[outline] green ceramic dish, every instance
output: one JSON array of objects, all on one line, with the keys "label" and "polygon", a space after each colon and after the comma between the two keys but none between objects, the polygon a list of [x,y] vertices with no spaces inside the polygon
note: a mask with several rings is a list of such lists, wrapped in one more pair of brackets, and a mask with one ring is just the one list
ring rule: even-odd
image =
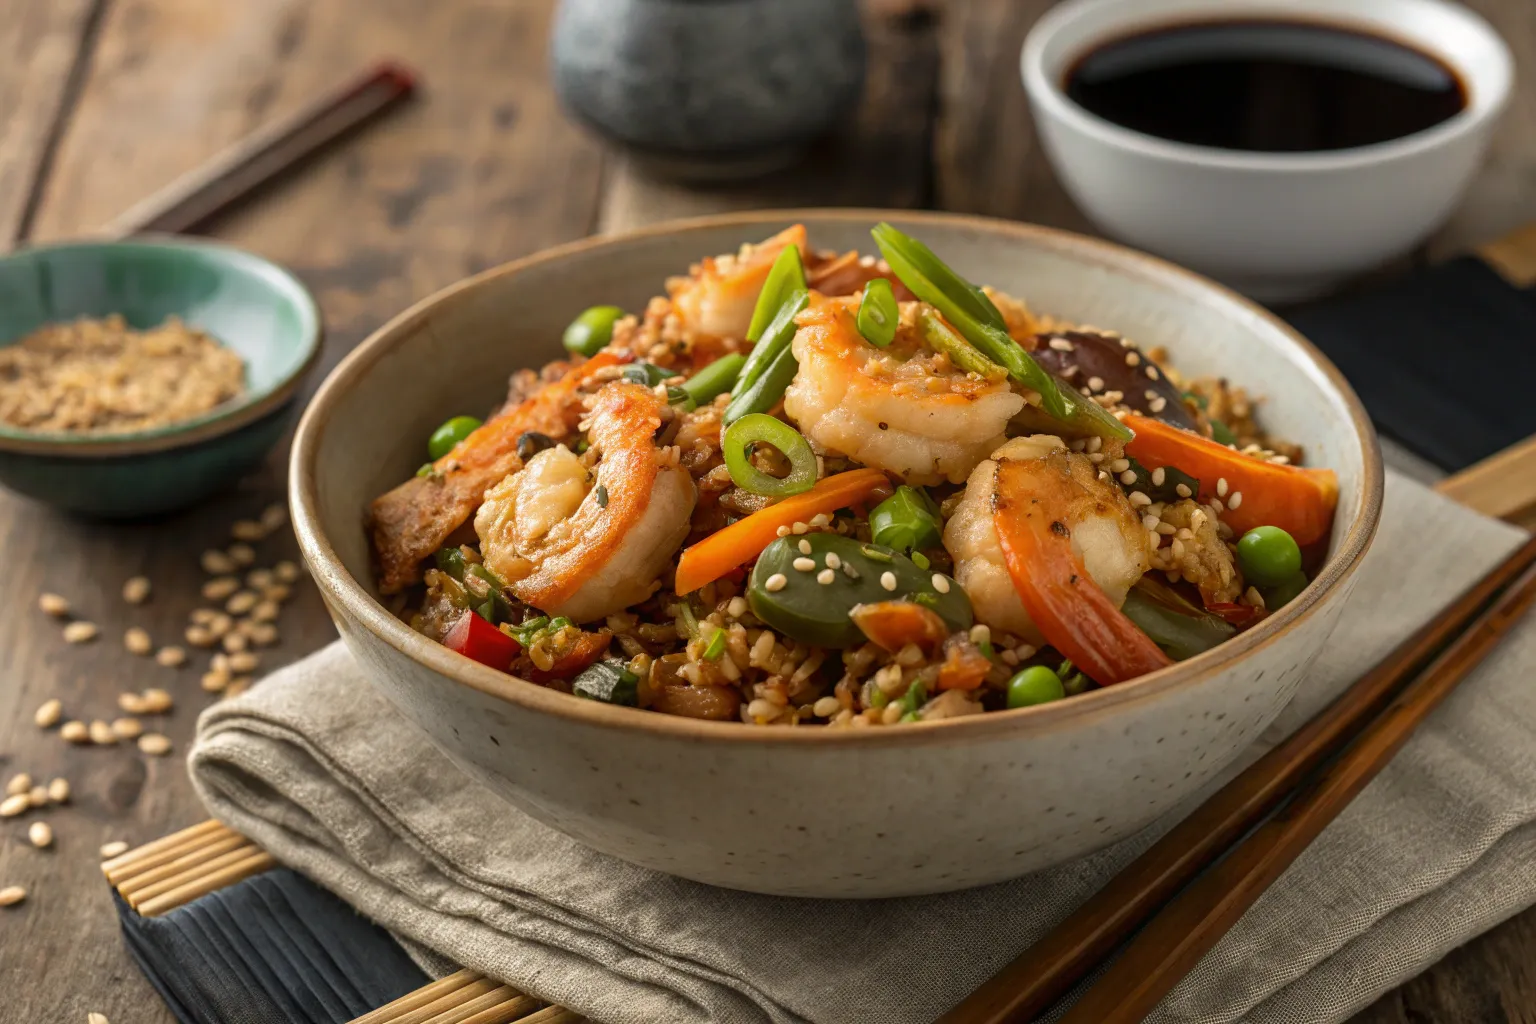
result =
[{"label": "green ceramic dish", "polygon": [[283,433],[294,413],[294,395],[318,357],[322,333],[321,317],[312,296],[294,276],[274,264],[231,247],[195,239],[146,237],[123,241],[80,241],[28,248],[0,259],[0,345],[13,343],[45,323],[118,313],[136,328],[151,328],[173,314],[238,352],[248,367],[246,394],[202,417],[145,431],[105,434],[41,433],[0,426],[0,483],[30,497],[72,512],[115,518],[148,516],[185,507],[221,488],[260,462]]}]

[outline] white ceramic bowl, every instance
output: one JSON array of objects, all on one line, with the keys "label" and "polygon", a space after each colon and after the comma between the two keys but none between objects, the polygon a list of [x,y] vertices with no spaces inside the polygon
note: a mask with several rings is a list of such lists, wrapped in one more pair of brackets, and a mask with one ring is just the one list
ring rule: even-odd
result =
[{"label": "white ceramic bowl", "polygon": [[[1376,526],[1382,490],[1379,456],[1365,413],[1338,373],[1284,324],[1245,300],[1184,270],[1111,244],[1014,223],[946,215],[867,211],[806,211],[731,215],[576,243],[483,273],[417,304],[352,351],[320,388],[298,430],[290,473],[294,520],[302,549],[343,638],[377,687],[472,776],[534,817],[602,851],[662,871],[738,889],[819,897],[893,896],[942,891],[999,881],[1084,854],[1141,828],[1232,761],[1284,707],[1332,627]],[[1147,344],[1167,344],[1188,372],[1225,374],[1266,392],[1265,422],[1305,445],[1311,461],[1336,468],[1342,488],[1330,559],[1310,588],[1265,623],[1211,652],[1134,681],[1041,707],[877,729],[771,728],[692,720],[582,700],[482,667],[413,632],[376,601],[361,516],[368,501],[415,471],[428,432],[449,415],[496,404],[508,373],[555,357],[562,328],[582,307],[611,302],[636,310],[680,267],[803,221],[817,247],[870,249],[869,227],[886,218],[929,243],[962,273],[1027,298],[1037,309],[1121,330]]]},{"label": "white ceramic bowl", "polygon": [[[1461,4],[1437,0],[1072,0],[1048,11],[1030,31],[1022,51],[1022,73],[1041,138],[1059,179],[1085,213],[1106,233],[1210,275],[1264,301],[1292,300],[1320,292],[1347,276],[1380,264],[1415,247],[1449,216],[1473,176],[1512,87],[1513,61],[1501,38],[1483,19]],[[1075,61],[1099,44],[1145,30],[1189,21],[1268,18],[1337,24],[1400,40],[1445,61],[1469,89],[1465,110],[1435,127],[1390,142],[1330,152],[1266,153],[1225,150],[1168,141],[1122,127],[1089,112],[1065,96],[1063,80]]]}]

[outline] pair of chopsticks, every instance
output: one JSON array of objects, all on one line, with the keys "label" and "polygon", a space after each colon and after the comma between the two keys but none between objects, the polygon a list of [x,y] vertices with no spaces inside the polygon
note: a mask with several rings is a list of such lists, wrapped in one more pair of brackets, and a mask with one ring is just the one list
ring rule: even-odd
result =
[{"label": "pair of chopsticks", "polygon": [[1260,758],[1154,844],[1069,917],[941,1018],[939,1024],[1013,1024],[1035,1018],[1105,960],[1119,954],[1058,1024],[1129,1024],[1142,1020],[1404,745],[1413,731],[1483,659],[1536,600],[1536,540],[1521,546],[1283,743]]},{"label": "pair of chopsticks", "polygon": [[103,230],[109,237],[121,237],[144,232],[182,233],[199,227],[327,146],[412,95],[417,85],[412,73],[398,64],[387,62],[319,97],[288,117],[263,127],[123,213]]}]

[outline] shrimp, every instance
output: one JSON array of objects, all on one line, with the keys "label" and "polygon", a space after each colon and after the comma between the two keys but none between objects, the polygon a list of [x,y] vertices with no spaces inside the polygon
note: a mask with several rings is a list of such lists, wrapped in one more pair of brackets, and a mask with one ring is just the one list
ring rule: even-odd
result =
[{"label": "shrimp", "polygon": [[797,224],[755,245],[745,246],[738,254],[707,258],[695,267],[687,278],[671,278],[667,285],[673,308],[687,327],[702,336],[726,339],[743,339],[748,331],[759,295],[774,262],[786,247],[793,245],[805,256],[807,249],[807,234],[804,225]]},{"label": "shrimp", "polygon": [[977,619],[996,631],[1011,633],[1037,646],[1047,640],[1030,616],[1012,580],[994,522],[994,498],[1000,461],[1026,461],[1051,487],[1038,487],[1028,500],[1048,506],[1044,509],[1070,532],[1070,545],[1093,581],[1117,609],[1123,603],[1130,588],[1150,566],[1150,541],[1140,519],[1119,488],[1098,478],[1098,468],[1084,456],[1070,453],[1061,438],[1050,435],[1034,435],[1010,440],[972,470],[963,498],[946,524],[942,542],[955,561],[954,575],[970,599]]},{"label": "shrimp", "polygon": [[934,353],[923,340],[915,320],[923,304],[915,302],[901,304],[901,325],[891,346],[883,350],[870,345],[857,330],[855,315],[859,298],[831,299],[818,297],[800,317],[792,348],[800,367],[784,398],[784,411],[822,451],[844,455],[862,463],[900,476],[910,484],[959,483],[1004,440],[1007,422],[1026,405],[1024,398],[1011,390],[1006,378],[990,381],[956,369],[947,356]]},{"label": "shrimp", "polygon": [[656,590],[656,581],[688,533],[696,494],[690,475],[680,467],[676,448],[657,448],[653,438],[668,412],[666,401],[639,383],[613,382],[592,397],[586,432],[597,457],[595,472],[564,444],[543,450],[487,492],[474,522],[485,564],[505,582],[517,598],[551,616],[566,616],[576,622],[591,622],[644,600]]}]

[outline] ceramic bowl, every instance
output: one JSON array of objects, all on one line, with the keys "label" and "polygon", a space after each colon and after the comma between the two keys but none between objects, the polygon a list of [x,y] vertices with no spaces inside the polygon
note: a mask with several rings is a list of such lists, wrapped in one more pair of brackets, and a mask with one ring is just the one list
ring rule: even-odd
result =
[{"label": "ceramic bowl", "polygon": [[[1085,213],[1106,233],[1211,275],[1263,301],[1297,300],[1325,291],[1345,277],[1372,268],[1416,247],[1450,215],[1475,173],[1513,85],[1513,60],[1499,35],[1469,7],[1443,0],[1073,0],[1050,9],[1031,29],[1022,52],[1022,72],[1038,131],[1059,179]],[[1293,153],[1240,152],[1173,142],[1121,127],[1087,111],[1066,96],[1063,80],[1076,60],[1103,42],[1179,23],[1245,18],[1296,20],[1340,25],[1395,39],[1441,59],[1466,85],[1469,103],[1459,114],[1430,129],[1384,143],[1327,152]]]},{"label": "ceramic bowl", "polygon": [[[1338,372],[1285,324],[1242,298],[1184,270],[1115,245],[1047,229],[977,218],[889,211],[802,211],[730,215],[579,242],[483,273],[418,304],[389,323],[347,357],[320,388],[297,431],[290,478],[295,527],[306,558],[344,640],[377,688],[475,779],[539,820],[609,854],[661,871],[736,889],[812,897],[879,897],[929,893],[995,882],[1074,858],[1132,833],[1186,797],[1237,757],[1284,708],[1334,624],[1377,523],[1383,485],[1378,450],[1364,411]],[[1166,344],[1185,371],[1226,374],[1265,392],[1267,425],[1305,445],[1310,460],[1338,471],[1341,493],[1330,558],[1308,590],[1265,623],[1211,652],[1136,680],[1053,704],[951,720],[863,730],[765,728],[692,720],[585,701],[484,668],[413,632],[376,599],[361,521],[365,504],[415,471],[427,433],[449,415],[495,405],[509,372],[556,357],[562,329],[579,310],[599,302],[639,309],[669,275],[708,254],[728,252],[800,220],[817,247],[872,249],[868,229],[883,218],[923,239],[962,273],[1027,298],[1036,310],[1119,329],[1147,345]]]},{"label": "ceramic bowl", "polygon": [[165,513],[197,502],[261,462],[297,412],[292,398],[318,357],[323,329],[317,305],[302,284],[284,269],[249,253],[203,240],[146,237],[123,241],[78,241],[27,248],[0,258],[0,345],[13,343],[46,323],[120,313],[133,328],[154,327],[173,314],[238,352],[247,365],[247,393],[205,415],[170,425],[137,432],[92,434],[29,432],[0,425],[0,482],[11,489],[64,510],[97,517],[128,518]]}]

